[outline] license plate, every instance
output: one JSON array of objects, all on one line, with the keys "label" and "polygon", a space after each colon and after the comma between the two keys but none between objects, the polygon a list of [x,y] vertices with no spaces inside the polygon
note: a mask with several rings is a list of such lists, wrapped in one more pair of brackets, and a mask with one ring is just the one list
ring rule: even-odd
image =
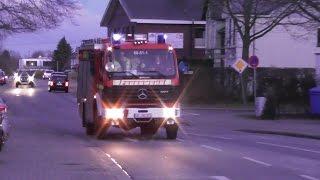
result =
[{"label": "license plate", "polygon": [[152,116],[152,114],[150,113],[138,113],[134,114],[134,117],[137,118],[151,118]]},{"label": "license plate", "polygon": [[57,85],[61,85],[63,84],[59,82],[58,84],[57,82]]}]

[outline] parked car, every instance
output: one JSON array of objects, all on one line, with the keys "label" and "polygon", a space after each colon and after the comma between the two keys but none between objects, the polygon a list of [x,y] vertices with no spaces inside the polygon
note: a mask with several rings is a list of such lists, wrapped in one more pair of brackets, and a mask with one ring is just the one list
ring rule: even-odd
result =
[{"label": "parked car", "polygon": [[33,88],[35,85],[34,80],[34,76],[32,71],[23,71],[19,74],[18,72],[18,76],[15,80],[15,85],[17,89],[20,85],[25,85],[29,86]]},{"label": "parked car", "polygon": [[45,79],[50,79],[48,78],[52,75],[50,74],[54,72],[53,70],[45,70],[43,75],[42,78]]},{"label": "parked car", "polygon": [[69,88],[69,84],[68,77],[64,74],[52,74],[48,83],[48,91],[50,92],[54,90],[61,91],[65,91],[65,93],[68,93]]},{"label": "parked car", "polygon": [[0,151],[2,150],[2,146],[3,146],[5,141],[8,139],[9,131],[9,126],[8,122],[6,118],[6,114],[7,106],[3,100],[3,99],[0,98]]},{"label": "parked car", "polygon": [[6,84],[7,78],[7,76],[6,76],[4,71],[0,71],[0,85],[2,85]]}]

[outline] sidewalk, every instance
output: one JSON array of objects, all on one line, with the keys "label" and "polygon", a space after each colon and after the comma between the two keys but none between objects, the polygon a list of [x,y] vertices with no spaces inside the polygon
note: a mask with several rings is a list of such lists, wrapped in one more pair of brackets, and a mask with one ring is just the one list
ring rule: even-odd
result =
[{"label": "sidewalk", "polygon": [[312,118],[294,117],[284,117],[277,120],[265,120],[257,119],[253,113],[239,113],[234,116],[238,118],[230,119],[230,123],[237,123],[235,130],[246,132],[256,133],[269,134],[273,134],[289,136],[305,138],[318,139],[320,140],[320,118],[310,119]]}]

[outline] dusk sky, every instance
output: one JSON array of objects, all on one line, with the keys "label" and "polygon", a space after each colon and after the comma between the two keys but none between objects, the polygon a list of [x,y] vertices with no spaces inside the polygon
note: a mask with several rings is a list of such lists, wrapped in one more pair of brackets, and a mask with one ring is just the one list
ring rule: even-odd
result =
[{"label": "dusk sky", "polygon": [[38,50],[42,50],[46,51],[49,50],[54,51],[60,39],[64,36],[74,50],[80,43],[82,39],[86,39],[99,37],[103,37],[107,35],[107,28],[103,27],[100,27],[100,22],[109,0],[80,0],[83,7],[80,12],[80,16],[74,18],[76,25],[72,24],[70,20],[66,20],[61,26],[55,29],[51,30],[43,30],[36,32],[32,33],[28,33],[18,34],[12,35],[5,39],[3,43],[3,49],[13,50],[19,53],[23,57],[27,57],[31,55],[34,51]]}]

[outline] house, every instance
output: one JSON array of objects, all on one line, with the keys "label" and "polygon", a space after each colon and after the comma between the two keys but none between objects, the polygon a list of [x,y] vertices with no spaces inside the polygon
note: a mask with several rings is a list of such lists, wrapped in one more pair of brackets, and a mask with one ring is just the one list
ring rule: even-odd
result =
[{"label": "house", "polygon": [[52,59],[45,57],[38,56],[40,57],[36,58],[30,58],[20,59],[19,62],[19,69],[24,70],[35,70],[42,69],[40,70],[47,69],[51,69],[51,67]]},{"label": "house", "polygon": [[[254,55],[259,57],[259,67],[270,68],[270,67],[277,68],[316,68],[315,51],[317,46],[320,47],[320,32],[318,32],[298,26],[292,25],[279,25],[262,37],[255,40],[251,43],[249,56]],[[233,20],[229,15],[220,15],[208,20],[212,22],[207,24],[206,31],[215,33],[208,38],[214,39],[214,43],[209,48],[207,45],[207,51],[217,64],[222,61],[225,67],[229,67],[233,64],[235,60],[242,57],[242,40],[234,24]],[[261,24],[264,24],[268,18],[268,14],[264,14],[257,21],[257,22],[252,29],[257,32],[258,30],[262,28]],[[303,18],[301,17],[294,16],[289,18],[285,18],[282,23],[288,22],[294,18]],[[209,10],[208,13],[212,13]]]},{"label": "house", "polygon": [[170,43],[175,48],[180,59],[184,57],[190,59],[202,59],[205,55],[205,27],[206,23],[205,18],[205,14],[203,13],[204,3],[205,0],[155,0],[157,1],[149,0],[110,0],[102,19],[100,25],[108,28],[108,36],[112,33],[117,33],[148,34],[148,41],[157,41],[157,35],[167,34],[167,43]]}]

